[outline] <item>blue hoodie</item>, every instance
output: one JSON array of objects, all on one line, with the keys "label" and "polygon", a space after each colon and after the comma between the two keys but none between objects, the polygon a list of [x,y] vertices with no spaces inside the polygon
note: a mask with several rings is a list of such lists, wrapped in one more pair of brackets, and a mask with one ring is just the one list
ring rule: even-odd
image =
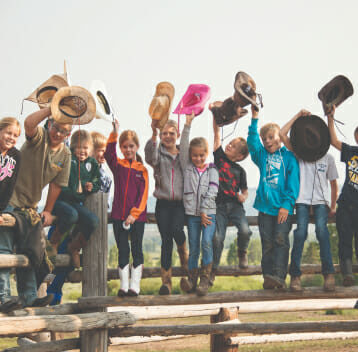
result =
[{"label": "blue hoodie", "polygon": [[289,214],[293,214],[294,205],[299,193],[299,165],[293,153],[283,146],[274,153],[269,153],[262,144],[257,129],[258,119],[252,119],[247,140],[248,146],[252,161],[257,165],[260,171],[260,179],[255,198],[254,207],[259,211],[273,216],[277,216],[280,208],[284,208],[288,210]]}]

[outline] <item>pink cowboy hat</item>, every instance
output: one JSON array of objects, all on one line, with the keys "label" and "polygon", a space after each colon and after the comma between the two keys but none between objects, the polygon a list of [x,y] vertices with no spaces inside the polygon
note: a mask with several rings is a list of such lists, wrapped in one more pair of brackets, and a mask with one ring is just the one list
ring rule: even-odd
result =
[{"label": "pink cowboy hat", "polygon": [[210,87],[204,84],[191,84],[180,101],[173,113],[177,114],[181,114],[190,115],[194,112],[195,116],[201,114],[205,107],[205,103],[209,100],[210,96]]}]

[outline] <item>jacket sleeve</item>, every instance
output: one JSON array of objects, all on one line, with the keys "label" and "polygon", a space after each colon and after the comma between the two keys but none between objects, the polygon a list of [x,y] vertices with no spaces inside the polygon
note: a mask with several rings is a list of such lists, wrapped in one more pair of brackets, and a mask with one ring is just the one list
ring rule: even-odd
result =
[{"label": "jacket sleeve", "polygon": [[257,128],[258,120],[259,119],[252,119],[249,128],[247,141],[248,147],[252,161],[257,165],[259,165],[260,157],[264,147],[261,143]]},{"label": "jacket sleeve", "polygon": [[117,163],[118,163],[117,158],[116,146],[117,142],[118,135],[116,133],[112,132],[109,137],[107,141],[106,152],[105,150],[104,156],[107,163],[112,172],[113,173],[114,173]]},{"label": "jacket sleeve", "polygon": [[148,173],[146,168],[143,168],[143,175],[144,181],[141,186],[139,190],[139,194],[138,198],[137,205],[131,209],[130,214],[131,215],[136,219],[138,219],[141,214],[145,211],[147,203],[148,197],[148,188],[149,186]]},{"label": "jacket sleeve", "polygon": [[100,173],[99,166],[96,160],[93,160],[93,165],[94,169],[93,169],[91,181],[90,181],[93,185],[93,186],[91,193],[90,191],[89,194],[94,193],[99,191],[101,185],[100,178],[101,177]]},{"label": "jacket sleeve", "polygon": [[190,130],[190,126],[186,125],[184,125],[180,141],[180,147],[179,158],[181,167],[183,171],[184,171],[190,162],[189,149],[189,140]]},{"label": "jacket sleeve", "polygon": [[145,150],[144,148],[145,154],[145,159],[146,163],[153,167],[157,166],[159,162],[159,144],[157,141],[155,142],[152,141],[152,139],[149,139],[145,146]]},{"label": "jacket sleeve", "polygon": [[299,169],[299,165],[294,155],[290,151],[289,153],[291,154],[288,162],[286,166],[286,171],[287,173],[285,183],[285,190],[283,195],[282,200],[281,208],[284,208],[290,211],[294,206],[297,198],[299,194],[300,180]]},{"label": "jacket sleeve", "polygon": [[70,165],[70,173],[68,181],[68,185],[61,188],[60,199],[70,201],[72,201],[76,199],[77,190],[78,182],[76,182],[78,179],[78,165],[76,161],[72,159]]},{"label": "jacket sleeve", "polygon": [[209,185],[207,191],[202,195],[200,207],[200,211],[201,213],[210,214],[210,211],[214,208],[216,208],[216,197],[218,192],[219,182],[219,174],[216,168],[214,167],[210,167],[209,170]]}]

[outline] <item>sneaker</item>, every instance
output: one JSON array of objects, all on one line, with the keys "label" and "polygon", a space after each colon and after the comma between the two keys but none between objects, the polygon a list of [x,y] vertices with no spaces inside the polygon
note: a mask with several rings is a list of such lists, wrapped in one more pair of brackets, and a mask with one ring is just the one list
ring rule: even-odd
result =
[{"label": "sneaker", "polygon": [[28,307],[44,307],[50,304],[54,298],[54,295],[51,293],[46,296],[40,298],[36,298]]},{"label": "sneaker", "polygon": [[327,292],[335,291],[335,279],[334,274],[328,274],[324,275],[324,291],[329,291]]},{"label": "sneaker", "polygon": [[291,277],[290,286],[290,290],[294,292],[301,292],[302,290],[301,281],[299,276],[295,277]]},{"label": "sneaker", "polygon": [[353,275],[344,275],[343,280],[343,286],[347,287],[352,286],[353,286],[355,282],[354,277]]}]

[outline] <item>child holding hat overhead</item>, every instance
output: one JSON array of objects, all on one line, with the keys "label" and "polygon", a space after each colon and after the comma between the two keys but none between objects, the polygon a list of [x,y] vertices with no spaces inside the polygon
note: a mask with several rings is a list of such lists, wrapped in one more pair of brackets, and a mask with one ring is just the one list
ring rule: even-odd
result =
[{"label": "child holding hat overhead", "polygon": [[[294,206],[299,190],[299,166],[294,154],[285,147],[281,147],[281,142],[279,134],[280,129],[278,125],[273,123],[268,123],[260,128],[260,137],[257,130],[258,118],[258,112],[251,106],[252,114],[252,118],[247,140],[249,151],[253,162],[258,166],[260,173],[260,178],[255,200],[254,206],[259,212],[258,221],[262,247],[262,259],[261,263],[264,280],[263,287],[267,289],[281,288],[285,287],[289,254],[289,241],[288,236],[291,229],[291,223]],[[262,144],[260,141],[261,136]]]}]

